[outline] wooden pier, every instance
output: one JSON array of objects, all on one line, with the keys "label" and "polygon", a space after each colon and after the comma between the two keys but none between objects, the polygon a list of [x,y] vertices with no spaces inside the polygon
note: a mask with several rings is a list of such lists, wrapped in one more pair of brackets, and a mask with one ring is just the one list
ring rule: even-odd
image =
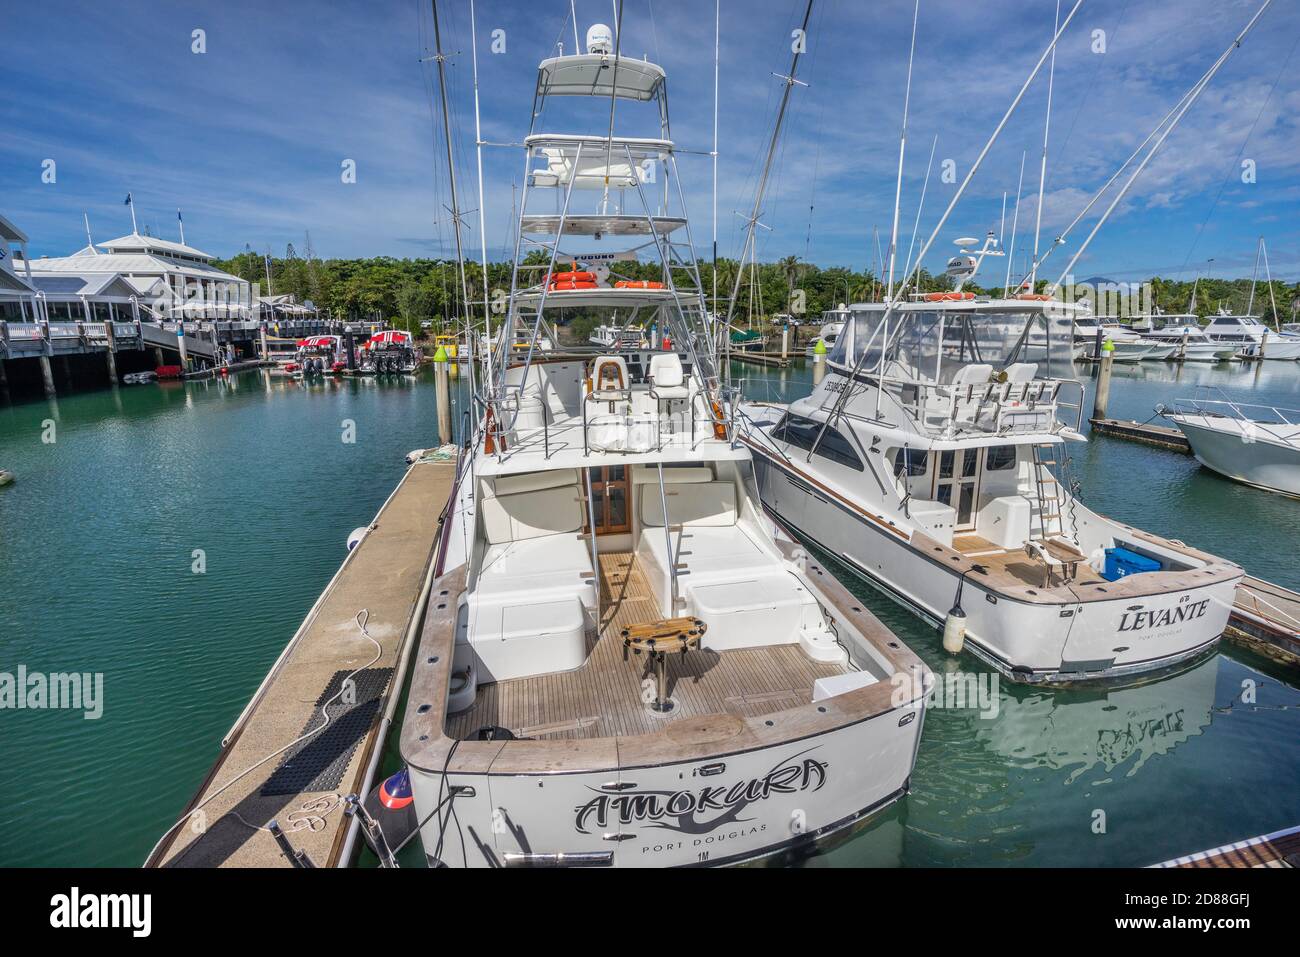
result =
[{"label": "wooden pier", "polygon": [[145,864],[150,867],[295,867],[266,825],[275,820],[295,854],[305,855],[315,867],[347,866],[352,844],[348,833],[353,820],[343,813],[348,794],[364,797],[372,782],[421,621],[433,572],[442,514],[454,483],[454,463],[421,461],[411,467],[315,604],[223,742],[215,763],[182,814],[181,823],[166,834]]},{"label": "wooden pier", "polygon": [[778,353],[756,352],[734,350],[729,353],[729,359],[762,366],[784,368],[789,366],[792,356],[783,357]]},{"label": "wooden pier", "polygon": [[1154,866],[1160,868],[1290,868],[1300,867],[1300,825],[1163,862]]},{"label": "wooden pier", "polygon": [[1248,576],[1238,588],[1225,637],[1275,661],[1292,666],[1300,666],[1300,594],[1272,583]]},{"label": "wooden pier", "polygon": [[1105,418],[1093,418],[1089,420],[1094,433],[1125,439],[1184,454],[1192,454],[1191,446],[1184,434],[1179,429],[1127,420],[1120,420]]}]

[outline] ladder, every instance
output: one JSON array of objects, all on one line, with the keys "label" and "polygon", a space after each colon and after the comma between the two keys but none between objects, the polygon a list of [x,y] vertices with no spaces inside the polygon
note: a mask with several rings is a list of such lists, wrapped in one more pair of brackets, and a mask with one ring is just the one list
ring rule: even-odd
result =
[{"label": "ladder", "polygon": [[1062,513],[1064,505],[1061,485],[1051,467],[1059,464],[1054,457],[1056,445],[1050,444],[1036,444],[1032,447],[1033,453],[1034,475],[1037,494],[1037,512],[1039,540],[1046,541],[1053,536],[1064,535],[1064,525]]}]

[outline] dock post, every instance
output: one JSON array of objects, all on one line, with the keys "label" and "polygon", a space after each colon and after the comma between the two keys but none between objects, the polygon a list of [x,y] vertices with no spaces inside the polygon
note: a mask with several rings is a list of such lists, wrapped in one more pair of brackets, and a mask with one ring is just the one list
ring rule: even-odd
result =
[{"label": "dock post", "polygon": [[440,346],[434,356],[439,445],[448,445],[451,440],[451,422],[450,387],[448,361],[446,350]]},{"label": "dock post", "polygon": [[1266,328],[1261,337],[1257,357],[1258,360],[1263,361],[1266,357],[1266,350],[1269,332]]},{"label": "dock post", "polygon": [[781,357],[783,360],[787,358],[789,347],[789,324],[784,322],[782,330],[781,353]]},{"label": "dock post", "polygon": [[1106,418],[1112,370],[1114,359],[1114,345],[1109,339],[1102,344],[1101,358],[1094,402],[1093,419],[1102,419]]},{"label": "dock post", "polygon": [[166,364],[163,351],[161,347],[155,347],[155,352],[156,362],[158,366],[162,366]]},{"label": "dock post", "polygon": [[52,397],[57,395],[49,356],[41,355],[39,359],[45,395]]},{"label": "dock post", "polygon": [[814,386],[819,385],[825,374],[825,365],[827,349],[824,340],[819,337],[814,344],[813,353],[813,382]]},{"label": "dock post", "polygon": [[185,341],[184,321],[183,316],[178,322],[177,336],[180,363],[183,373],[189,370],[187,347]]},{"label": "dock post", "polygon": [[1189,338],[1189,332],[1185,331],[1181,339],[1181,344],[1178,353],[1178,360],[1186,360],[1186,350]]},{"label": "dock post", "polygon": [[115,331],[111,316],[105,323],[105,329],[107,342],[106,357],[106,362],[109,379],[111,384],[116,385],[118,380],[115,356]]},{"label": "dock post", "polygon": [[260,324],[260,341],[261,359],[264,362],[269,360],[269,351],[267,337],[267,327],[265,322]]}]

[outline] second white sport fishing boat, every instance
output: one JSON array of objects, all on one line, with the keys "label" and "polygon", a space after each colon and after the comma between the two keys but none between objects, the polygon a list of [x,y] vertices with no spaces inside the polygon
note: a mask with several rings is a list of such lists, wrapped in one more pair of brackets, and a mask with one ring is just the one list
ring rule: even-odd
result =
[{"label": "second white sport fishing boat", "polygon": [[[857,824],[905,792],[919,741],[930,672],[823,567],[776,530],[761,509],[751,458],[716,379],[717,327],[705,322],[703,291],[690,242],[670,238],[687,229],[668,124],[665,73],[656,63],[614,55],[610,29],[597,25],[588,34],[588,53],[549,58],[539,65],[535,118],[552,96],[591,97],[608,116],[610,99],[653,104],[662,125],[657,138],[530,132],[513,284],[497,350],[485,356],[484,386],[474,401],[483,414],[465,450],[443,522],[429,608],[414,665],[401,741],[429,861],[452,866],[656,866],[730,863],[812,846]],[[665,335],[650,347],[610,350],[587,360],[546,356],[537,346],[547,314],[563,307],[621,316],[637,309]],[[599,260],[603,236],[649,246],[662,271],[660,282],[605,285],[597,278],[563,285],[521,277],[540,252],[551,265]],[[663,192],[650,195],[639,171],[657,163]]]},{"label": "second white sport fishing boat", "polygon": [[786,405],[744,405],[763,503],[777,519],[931,622],[945,627],[945,647],[966,647],[1013,679],[1026,682],[1066,682],[1119,678],[1169,667],[1213,649],[1226,624],[1242,568],[1182,543],[1107,518],[1084,506],[1068,475],[1068,444],[1081,441],[1082,387],[1070,375],[1071,327],[1082,307],[1031,297],[955,301],[940,294],[902,303],[853,306],[854,317],[837,341],[825,378],[808,397]]},{"label": "second white sport fishing boat", "polygon": [[1208,468],[1242,483],[1300,498],[1300,410],[1287,409],[1235,402],[1225,399],[1216,400],[1196,398],[1178,400],[1172,409],[1158,408],[1158,412],[1175,424],[1186,436],[1198,461]]}]

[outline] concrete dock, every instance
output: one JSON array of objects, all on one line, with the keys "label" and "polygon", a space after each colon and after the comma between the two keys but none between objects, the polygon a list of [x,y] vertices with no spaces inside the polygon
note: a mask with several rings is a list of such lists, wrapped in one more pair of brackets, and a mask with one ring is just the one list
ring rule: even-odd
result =
[{"label": "concrete dock", "polygon": [[1238,588],[1225,637],[1258,653],[1284,664],[1300,667],[1300,594],[1269,582],[1248,576]]},{"label": "concrete dock", "polygon": [[1187,439],[1179,429],[1133,421],[1104,418],[1091,418],[1090,423],[1093,432],[1100,434],[1129,440],[1185,454],[1191,454],[1191,448]]},{"label": "concrete dock", "polygon": [[412,466],[324,591],[228,735],[213,766],[183,813],[182,823],[166,834],[145,865],[152,867],[294,867],[266,825],[275,819],[294,852],[306,855],[315,867],[345,866],[349,818],[344,815],[344,799],[353,792],[364,798],[389,726],[388,713],[402,689],[406,662],[419,630],[426,584],[431,578],[443,512],[454,482],[455,464],[449,461],[419,462]]}]

